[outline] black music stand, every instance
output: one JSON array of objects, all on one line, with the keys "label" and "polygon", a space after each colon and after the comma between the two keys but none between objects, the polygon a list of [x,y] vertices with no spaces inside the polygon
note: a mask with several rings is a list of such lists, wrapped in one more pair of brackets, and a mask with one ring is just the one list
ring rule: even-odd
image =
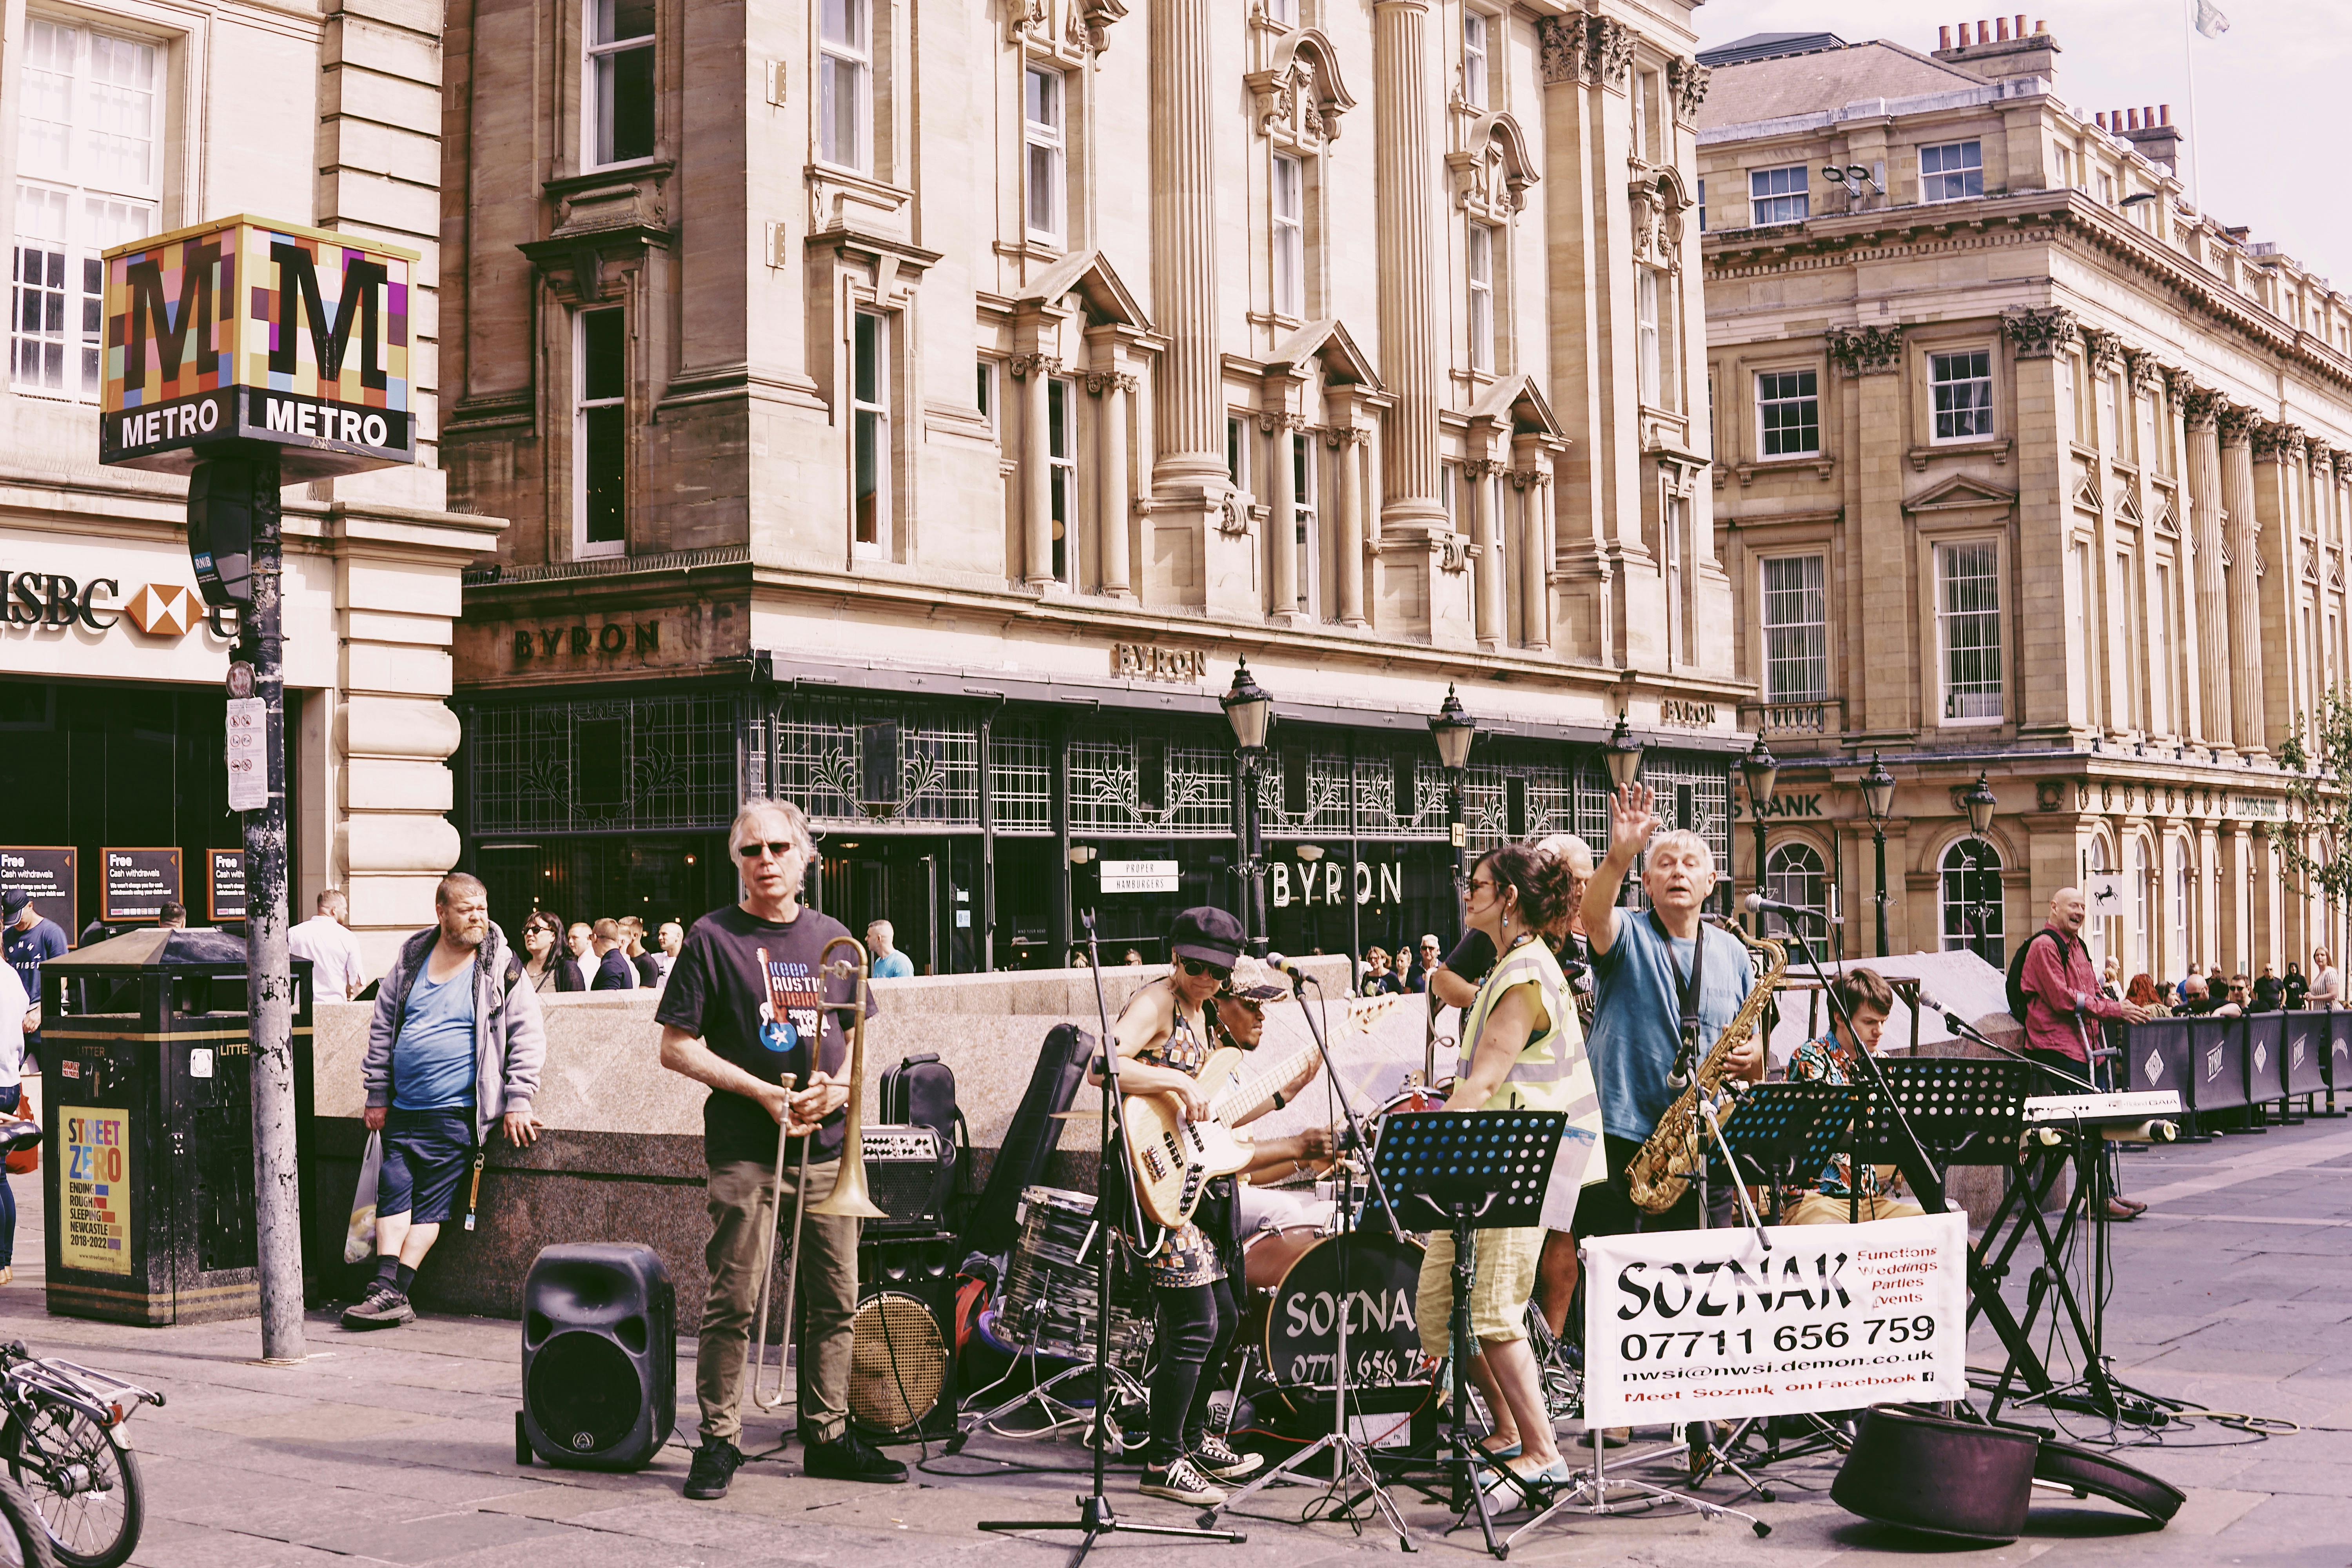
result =
[{"label": "black music stand", "polygon": [[[1720,1125],[1722,1142],[1738,1163],[1719,1178],[1742,1186],[1758,1180],[1771,1193],[1776,1220],[1779,1215],[1780,1195],[1787,1187],[1810,1184],[1832,1163],[1846,1141],[1859,1095],[1853,1088],[1815,1081],[1790,1081],[1753,1085],[1739,1092],[1732,1115]],[[1722,1153],[1711,1152],[1716,1166],[1723,1166]]]},{"label": "black music stand", "polygon": [[1509,1547],[1497,1540],[1479,1468],[1494,1461],[1478,1451],[1468,1432],[1467,1357],[1474,1351],[1469,1302],[1475,1274],[1475,1233],[1478,1230],[1540,1227],[1543,1205],[1568,1116],[1562,1111],[1525,1110],[1427,1112],[1389,1118],[1371,1165],[1399,1224],[1410,1215],[1451,1231],[1454,1246],[1449,1340],[1453,1406],[1441,1472],[1454,1476],[1461,1511],[1475,1510],[1488,1552],[1500,1560]]}]

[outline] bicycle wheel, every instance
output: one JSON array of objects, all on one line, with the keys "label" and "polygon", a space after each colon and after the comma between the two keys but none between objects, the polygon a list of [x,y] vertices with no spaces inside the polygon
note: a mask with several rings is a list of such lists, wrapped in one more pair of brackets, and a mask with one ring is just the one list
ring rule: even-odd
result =
[{"label": "bicycle wheel", "polygon": [[136,1548],[143,1525],[143,1497],[136,1456],[116,1444],[98,1422],[75,1406],[35,1393],[31,1419],[13,1428],[6,1455],[11,1479],[22,1487],[47,1533],[55,1563],[68,1568],[119,1568]]},{"label": "bicycle wheel", "polygon": [[0,1478],[0,1521],[5,1521],[5,1528],[0,1528],[0,1568],[54,1568],[56,1561],[47,1531],[36,1508],[22,1488],[11,1481]]}]

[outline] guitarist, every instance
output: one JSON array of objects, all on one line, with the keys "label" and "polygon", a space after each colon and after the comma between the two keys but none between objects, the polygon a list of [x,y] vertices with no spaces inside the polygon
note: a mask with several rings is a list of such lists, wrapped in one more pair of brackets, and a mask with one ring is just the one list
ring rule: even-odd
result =
[{"label": "guitarist", "polygon": [[[1215,996],[1210,1014],[1212,1024],[1223,1043],[1244,1052],[1255,1051],[1265,1036],[1267,1005],[1291,993],[1279,973],[1265,961],[1243,955],[1227,984]],[[1329,1128],[1310,1127],[1290,1136],[1256,1142],[1251,1163],[1241,1174],[1252,1185],[1270,1185],[1291,1179],[1335,1155],[1339,1146]],[[1279,1110],[1314,1079],[1321,1066],[1318,1053],[1309,1055],[1291,1081],[1282,1087],[1269,1110]]]},{"label": "guitarist", "polygon": [[[1158,1364],[1151,1389],[1150,1434],[1139,1489],[1143,1494],[1205,1509],[1222,1504],[1228,1494],[1216,1482],[1244,1479],[1263,1465],[1262,1457],[1239,1453],[1206,1427],[1208,1385],[1203,1368],[1222,1363],[1239,1325],[1234,1289],[1241,1275],[1233,1184],[1228,1177],[1211,1182],[1190,1221],[1167,1232],[1147,1261],[1157,1312]],[[1212,1108],[1196,1079],[1214,1048],[1213,998],[1232,978],[1245,940],[1237,919],[1219,908],[1197,907],[1180,912],[1169,934],[1173,968],[1133,994],[1112,1029],[1124,1095],[1172,1095],[1189,1118],[1206,1118]],[[1128,1161],[1123,1141],[1103,1175],[1102,1193],[1126,1215]],[[1089,1076],[1099,1082],[1099,1063]]]}]

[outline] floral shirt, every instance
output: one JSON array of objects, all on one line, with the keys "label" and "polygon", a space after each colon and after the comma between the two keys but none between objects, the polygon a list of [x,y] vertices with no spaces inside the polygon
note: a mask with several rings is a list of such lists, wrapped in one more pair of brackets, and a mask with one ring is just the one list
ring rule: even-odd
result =
[{"label": "floral shirt", "polygon": [[[1853,1083],[1853,1053],[1831,1036],[1801,1045],[1790,1060],[1787,1075],[1790,1082],[1817,1081],[1843,1087]],[[1842,1199],[1849,1197],[1847,1154],[1840,1153],[1825,1165],[1813,1189],[1826,1196]],[[1860,1195],[1870,1198],[1900,1184],[1893,1167],[1864,1166],[1860,1176]],[[1790,1194],[1792,1199],[1806,1194],[1803,1189],[1795,1189]]]},{"label": "floral shirt", "polygon": [[[1159,1287],[1189,1288],[1210,1284],[1227,1277],[1225,1263],[1213,1239],[1199,1221],[1212,1213],[1229,1213],[1230,1179],[1221,1178],[1212,1183],[1195,1212],[1195,1218],[1171,1229],[1159,1250],[1148,1261],[1151,1282]],[[1139,1052],[1134,1059],[1145,1066],[1172,1068],[1196,1078],[1211,1058],[1211,1047],[1178,1011],[1174,1026],[1163,1041]]]}]

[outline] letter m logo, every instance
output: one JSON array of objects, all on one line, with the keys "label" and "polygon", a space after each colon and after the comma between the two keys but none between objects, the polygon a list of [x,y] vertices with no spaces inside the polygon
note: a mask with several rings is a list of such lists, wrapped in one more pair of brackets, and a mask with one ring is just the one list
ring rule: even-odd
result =
[{"label": "letter m logo", "polygon": [[298,368],[297,334],[305,313],[321,383],[338,380],[357,324],[362,355],[362,384],[368,389],[384,389],[389,383],[379,354],[381,312],[389,275],[383,263],[360,257],[347,259],[336,312],[331,322],[326,315],[312,253],[298,245],[282,241],[272,243],[271,258],[278,271],[279,319],[276,324],[268,363],[272,374],[291,374]]},{"label": "letter m logo", "polygon": [[199,376],[216,373],[219,358],[215,339],[215,306],[213,280],[220,267],[221,254],[217,245],[187,247],[184,254],[179,297],[174,302],[165,291],[161,261],[151,258],[129,265],[126,274],[128,306],[124,344],[124,379],[127,386],[144,386],[147,377],[147,344],[152,339],[163,379],[175,380],[191,348],[190,331],[194,328],[192,372]]}]

